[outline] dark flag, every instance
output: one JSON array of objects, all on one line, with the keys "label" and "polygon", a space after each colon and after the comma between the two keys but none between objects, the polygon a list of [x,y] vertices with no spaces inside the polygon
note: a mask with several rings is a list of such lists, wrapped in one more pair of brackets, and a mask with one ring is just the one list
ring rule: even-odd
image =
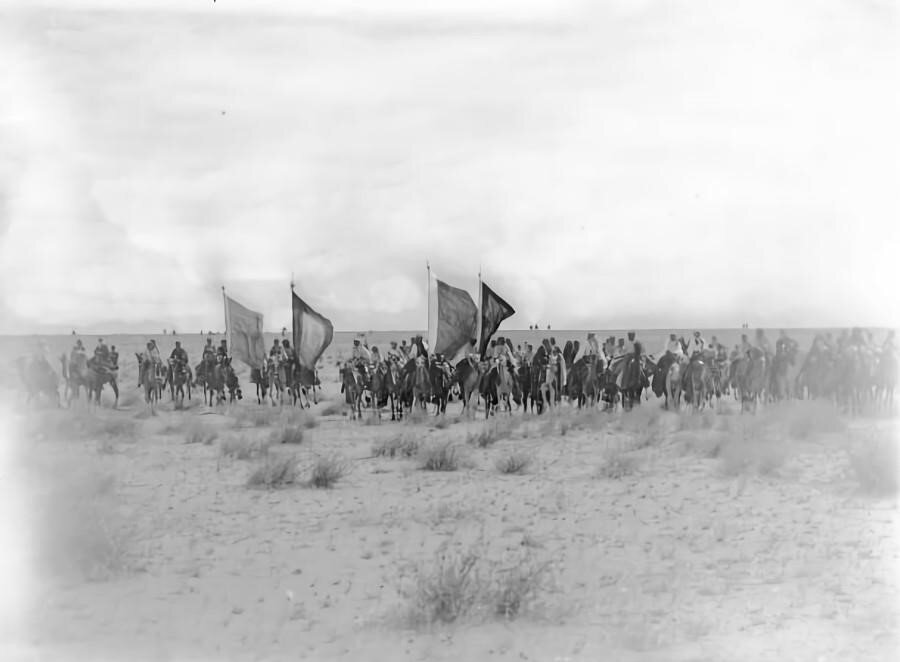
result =
[{"label": "dark flag", "polygon": [[292,291],[293,342],[298,359],[302,366],[309,369],[315,369],[316,362],[333,339],[333,325],[329,320],[314,310]]},{"label": "dark flag", "polygon": [[428,322],[428,337],[429,351],[434,354],[442,354],[449,359],[453,358],[469,341],[475,335],[477,320],[477,307],[468,292],[462,289],[453,287],[436,278],[433,272],[429,270],[429,280],[430,294]]},{"label": "dark flag", "polygon": [[512,306],[496,294],[492,289],[482,282],[481,287],[481,297],[479,354],[483,356],[491,337],[498,329],[503,320],[513,315],[515,311]]}]

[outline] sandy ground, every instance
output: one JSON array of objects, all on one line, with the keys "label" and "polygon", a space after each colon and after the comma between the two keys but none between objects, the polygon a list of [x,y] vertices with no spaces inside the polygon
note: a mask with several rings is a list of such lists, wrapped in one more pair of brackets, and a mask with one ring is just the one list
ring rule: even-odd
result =
[{"label": "sandy ground", "polygon": [[[27,585],[1,658],[31,660],[608,660],[889,660],[898,654],[898,514],[896,496],[876,494],[851,459],[865,454],[876,438],[897,442],[895,420],[882,416],[846,422],[825,406],[803,403],[741,417],[729,403],[720,414],[670,414],[651,401],[632,413],[501,419],[487,448],[471,442],[485,422],[460,420],[452,404],[448,420],[367,425],[328,411],[339,390],[330,366],[323,371],[326,399],[302,417],[247,400],[233,407],[207,409],[195,399],[187,410],[174,412],[167,397],[156,416],[148,416],[128,374],[121,409],[17,410],[6,421],[14,426],[6,449],[26,523],[15,540],[28,545]],[[422,624],[415,594],[436,573],[443,544],[446,563],[469,550],[478,557],[478,585],[487,591],[521,568],[543,567],[515,618],[496,614],[496,598],[481,600],[453,623]],[[417,458],[373,457],[373,445],[394,439],[417,440],[424,449],[444,440],[457,442],[465,457],[458,471],[422,471]],[[247,486],[255,467],[286,455],[297,456],[299,480],[279,490]],[[302,486],[315,459],[333,454],[345,459],[350,471],[329,490]],[[270,439],[286,422],[305,427],[301,444],[272,444],[265,459],[226,456],[222,448],[247,448]],[[495,463],[515,450],[532,462],[521,475],[503,475]],[[210,442],[188,443],[188,432],[216,434]],[[7,405],[18,396],[6,390]]]}]

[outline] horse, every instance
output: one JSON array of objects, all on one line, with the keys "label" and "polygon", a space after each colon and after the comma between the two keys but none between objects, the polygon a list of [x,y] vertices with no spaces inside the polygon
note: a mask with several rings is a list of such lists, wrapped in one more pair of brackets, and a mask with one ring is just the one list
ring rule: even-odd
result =
[{"label": "horse", "polygon": [[731,364],[730,382],[736,386],[736,396],[741,400],[741,412],[751,409],[755,413],[757,409],[758,402],[765,388],[767,371],[767,358],[764,352],[757,348],[751,348],[748,356],[743,356]]},{"label": "horse", "polygon": [[340,371],[342,382],[341,392],[345,395],[345,402],[350,408],[350,419],[362,418],[361,407],[361,399],[363,387],[361,376],[355,368],[348,362],[343,365]]},{"label": "horse", "polygon": [[712,375],[706,358],[699,356],[695,356],[690,361],[684,371],[682,378],[682,390],[684,394],[694,411],[701,409],[707,402],[712,390]]},{"label": "horse", "polygon": [[250,375],[250,382],[256,385],[256,392],[258,404],[262,404],[262,401],[266,398],[268,389],[268,382],[267,378],[264,374],[263,369],[256,367],[258,368],[251,368]]},{"label": "horse", "polygon": [[431,387],[431,400],[436,406],[435,416],[445,414],[449,396],[451,377],[442,366],[435,362],[430,365],[429,370],[429,375]]},{"label": "horse", "polygon": [[625,356],[621,363],[620,386],[623,408],[627,411],[635,404],[639,404],[643,390],[651,385],[646,372],[651,365],[654,370],[655,365],[640,354],[630,354]]},{"label": "horse", "polygon": [[287,386],[286,376],[283,363],[269,356],[266,360],[266,373],[267,389],[272,407],[276,406],[276,396],[279,404],[283,404],[284,400],[284,391]]},{"label": "horse", "polygon": [[797,370],[791,368],[795,365],[796,349],[785,350],[783,345],[779,343],[771,366],[768,391],[770,400],[775,401],[790,399],[795,395],[797,376]]},{"label": "horse", "polygon": [[221,401],[225,400],[224,389],[227,388],[228,392],[228,403],[233,405],[236,400],[242,400],[242,392],[237,375],[231,363],[231,358],[225,358],[220,364],[216,366],[216,376],[217,384],[221,384]]},{"label": "horse", "polygon": [[207,353],[197,366],[195,371],[196,377],[195,382],[202,387],[205,404],[208,400],[210,407],[212,404],[212,398],[215,391],[214,384],[214,372],[217,365],[215,355]]},{"label": "horse", "polygon": [[303,401],[305,398],[305,407],[310,409],[309,392],[311,389],[313,396],[313,403],[318,404],[317,395],[317,388],[320,384],[317,373],[314,369],[305,367],[295,360],[292,367],[291,376],[291,389],[294,405],[299,399],[303,407]]},{"label": "horse", "polygon": [[462,403],[462,411],[465,412],[471,411],[470,403],[473,394],[478,395],[481,381],[482,369],[480,363],[474,362],[467,358],[459,361],[455,367],[452,381],[458,385],[460,393],[460,399]]},{"label": "horse", "polygon": [[429,371],[427,365],[422,361],[416,364],[413,374],[412,388],[413,396],[413,402],[417,405],[421,406],[422,409],[426,409],[426,402],[430,399],[432,392],[432,386]]},{"label": "horse", "polygon": [[191,373],[189,365],[179,360],[170,358],[168,362],[167,381],[170,386],[171,395],[175,405],[175,409],[182,409],[186,391],[189,401],[191,398]]},{"label": "horse", "polygon": [[885,407],[892,411],[894,400],[894,390],[897,382],[898,364],[896,356],[891,352],[887,350],[883,350],[876,359],[875,368],[875,374],[876,406]]},{"label": "horse", "polygon": [[682,391],[683,377],[682,373],[686,359],[682,354],[681,357],[669,362],[665,377],[665,406],[668,410],[670,406],[676,411],[680,410]]},{"label": "horse", "polygon": [[160,398],[162,391],[160,376],[156,372],[157,365],[148,357],[141,353],[136,353],[139,366],[139,375],[140,383],[143,389],[145,401],[151,414],[155,416],[155,408]]},{"label": "horse", "polygon": [[119,395],[116,376],[116,371],[103,368],[98,364],[96,358],[87,359],[82,354],[74,361],[68,363],[68,370],[66,370],[65,356],[62,357],[63,365],[63,372],[67,382],[67,399],[70,403],[73,392],[77,398],[81,386],[84,386],[88,397],[88,403],[94,402],[99,406],[103,385],[109,383],[115,394],[114,408],[117,407]]},{"label": "horse", "polygon": [[39,399],[41,395],[45,395],[56,402],[57,407],[61,407],[61,400],[59,392],[59,379],[47,361],[42,357],[29,360],[23,356],[16,360],[17,369],[26,391],[26,405],[34,399]]}]

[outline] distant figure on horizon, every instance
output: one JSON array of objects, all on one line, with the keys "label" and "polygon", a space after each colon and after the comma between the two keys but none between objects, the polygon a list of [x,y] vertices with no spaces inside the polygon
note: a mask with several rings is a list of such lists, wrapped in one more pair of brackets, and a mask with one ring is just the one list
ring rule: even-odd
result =
[{"label": "distant figure on horizon", "polygon": [[75,336],[76,334],[75,330],[73,329],[71,333],[71,335]]},{"label": "distant figure on horizon", "polygon": [[549,323],[547,326],[547,330],[551,330],[551,326]]}]

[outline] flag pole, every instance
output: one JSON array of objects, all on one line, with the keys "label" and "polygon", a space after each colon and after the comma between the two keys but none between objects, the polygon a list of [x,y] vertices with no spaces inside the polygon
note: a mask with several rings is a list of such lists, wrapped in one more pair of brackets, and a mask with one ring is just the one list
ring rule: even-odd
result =
[{"label": "flag pole", "polygon": [[430,262],[426,259],[426,274],[427,282],[426,286],[427,298],[426,321],[426,340],[430,339],[430,324],[431,320],[430,316],[431,306],[430,266]]},{"label": "flag pole", "polygon": [[482,351],[481,345],[483,302],[482,271],[482,266],[479,264],[478,281],[478,303],[476,327],[476,350],[480,355]]},{"label": "flag pole", "polygon": [[228,352],[230,352],[232,347],[231,341],[230,330],[228,319],[229,318],[228,311],[227,297],[225,291],[225,287],[223,284],[221,287],[223,296],[223,300],[225,319],[225,329],[226,343],[228,348]]}]

